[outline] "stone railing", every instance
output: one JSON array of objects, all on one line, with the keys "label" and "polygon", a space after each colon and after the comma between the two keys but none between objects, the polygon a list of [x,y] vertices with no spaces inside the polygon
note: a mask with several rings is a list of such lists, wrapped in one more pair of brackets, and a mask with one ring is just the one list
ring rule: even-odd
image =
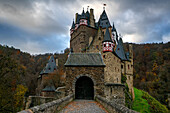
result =
[{"label": "stone railing", "polygon": [[18,112],[19,113],[55,113],[60,110],[70,102],[74,99],[74,95],[72,94],[70,95],[65,97],[57,100],[55,100],[51,102],[45,103],[38,106],[35,106],[29,109]]},{"label": "stone railing", "polygon": [[105,98],[98,95],[97,94],[95,98],[96,100],[96,101],[103,105],[108,111],[110,113],[139,113],[135,111],[128,108],[121,104],[118,104],[114,102],[111,102],[106,99]]},{"label": "stone railing", "polygon": [[45,103],[50,102],[54,100],[55,100],[57,99],[53,97],[49,97],[37,96],[30,96],[26,98],[25,96],[24,101],[24,107],[22,108],[27,109],[28,109],[34,106],[40,105]]}]

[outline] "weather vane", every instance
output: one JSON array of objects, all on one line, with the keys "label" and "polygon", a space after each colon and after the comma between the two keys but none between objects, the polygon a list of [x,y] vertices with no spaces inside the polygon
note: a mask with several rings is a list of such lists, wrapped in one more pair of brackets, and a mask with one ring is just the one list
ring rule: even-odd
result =
[{"label": "weather vane", "polygon": [[103,10],[105,10],[106,4],[103,4]]},{"label": "weather vane", "polygon": [[90,6],[87,6],[87,12],[89,7]]}]

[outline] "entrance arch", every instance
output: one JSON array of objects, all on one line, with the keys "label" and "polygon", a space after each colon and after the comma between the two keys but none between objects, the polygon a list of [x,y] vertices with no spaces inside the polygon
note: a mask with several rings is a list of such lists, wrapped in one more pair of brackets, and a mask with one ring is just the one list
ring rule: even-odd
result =
[{"label": "entrance arch", "polygon": [[85,99],[90,100],[94,99],[94,84],[92,80],[92,79],[86,76],[81,76],[83,77],[78,78],[75,84],[75,99]]}]

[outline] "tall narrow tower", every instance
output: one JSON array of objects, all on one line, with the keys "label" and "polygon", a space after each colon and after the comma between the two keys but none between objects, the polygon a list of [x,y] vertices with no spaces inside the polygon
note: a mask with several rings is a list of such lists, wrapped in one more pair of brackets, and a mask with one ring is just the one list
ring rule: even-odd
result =
[{"label": "tall narrow tower", "polygon": [[112,52],[113,50],[113,42],[110,35],[108,27],[107,26],[106,30],[103,42],[103,52]]}]

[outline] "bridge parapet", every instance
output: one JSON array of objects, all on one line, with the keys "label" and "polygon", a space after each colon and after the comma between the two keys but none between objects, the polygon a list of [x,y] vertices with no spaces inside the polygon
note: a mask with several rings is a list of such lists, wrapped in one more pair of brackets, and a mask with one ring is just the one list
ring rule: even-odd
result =
[{"label": "bridge parapet", "polygon": [[98,95],[97,94],[95,98],[96,100],[96,101],[103,105],[108,111],[110,113],[139,113],[135,111],[130,109],[125,106],[121,104],[118,104],[113,101],[109,101],[105,98]]},{"label": "bridge parapet", "polygon": [[33,107],[29,109],[18,112],[19,113],[55,113],[60,110],[70,102],[74,99],[74,94],[70,94],[72,95],[69,95],[63,98],[56,100],[55,100],[51,102],[46,103],[36,106]]}]

